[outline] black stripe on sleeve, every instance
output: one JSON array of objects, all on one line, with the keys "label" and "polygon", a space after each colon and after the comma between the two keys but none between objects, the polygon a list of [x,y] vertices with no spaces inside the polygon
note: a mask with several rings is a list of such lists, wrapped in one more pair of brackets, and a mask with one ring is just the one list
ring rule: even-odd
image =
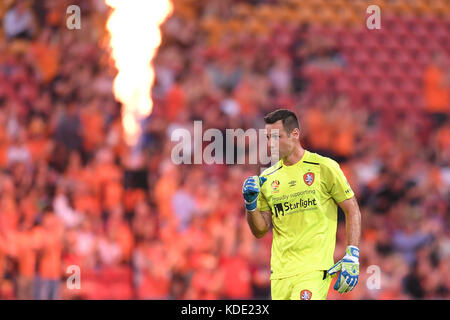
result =
[{"label": "black stripe on sleeve", "polygon": [[306,161],[302,161],[305,163],[317,165],[321,165],[318,163]]},{"label": "black stripe on sleeve", "polygon": [[270,175],[274,173],[283,167],[281,165],[280,167],[276,169],[270,173],[269,173],[265,175]]}]

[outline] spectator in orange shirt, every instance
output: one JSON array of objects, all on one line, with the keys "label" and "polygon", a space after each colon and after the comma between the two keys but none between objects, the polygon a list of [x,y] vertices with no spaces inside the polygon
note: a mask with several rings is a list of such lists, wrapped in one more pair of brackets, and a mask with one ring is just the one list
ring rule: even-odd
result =
[{"label": "spectator in orange shirt", "polygon": [[223,257],[220,261],[220,266],[224,276],[222,296],[226,299],[250,299],[252,296],[251,279],[251,275],[249,262],[247,258],[243,256],[239,255],[233,255],[231,256]]},{"label": "spectator in orange shirt", "polygon": [[35,274],[36,254],[35,245],[33,241],[33,234],[32,225],[24,219],[20,224],[20,229],[16,236],[16,248],[15,257],[18,262],[17,294],[17,299],[32,299],[33,295],[32,288],[33,282],[33,278]]},{"label": "spectator in orange shirt", "polygon": [[449,62],[443,52],[436,52],[433,56],[432,62],[426,69],[424,75],[424,91],[426,103],[426,109],[431,115],[435,125],[440,126],[447,119],[450,112],[450,71],[449,73],[450,66]]},{"label": "spectator in orange shirt", "polygon": [[39,75],[44,83],[50,83],[53,78],[57,75],[59,64],[58,62],[59,58],[59,50],[56,44],[52,40],[51,35],[51,30],[47,28],[43,30],[37,41],[33,42],[30,52],[32,56],[32,59],[36,61],[36,69]]},{"label": "spectator in orange shirt", "polygon": [[38,275],[35,277],[34,298],[39,300],[48,299],[55,300],[60,298],[60,284],[62,272],[62,263],[63,233],[62,225],[56,216],[50,212],[46,212],[43,218],[41,226],[36,227],[35,232],[35,243],[38,248]]}]

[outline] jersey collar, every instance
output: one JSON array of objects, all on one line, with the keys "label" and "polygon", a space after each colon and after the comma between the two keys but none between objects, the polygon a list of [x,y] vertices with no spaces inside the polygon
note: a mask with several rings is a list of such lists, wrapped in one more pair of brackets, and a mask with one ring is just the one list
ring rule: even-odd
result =
[{"label": "jersey collar", "polygon": [[281,163],[283,167],[288,167],[286,168],[300,166],[303,161],[306,160],[308,155],[309,155],[309,151],[305,149],[304,151],[305,151],[301,159],[296,163],[292,165],[287,165],[285,164],[283,159],[281,159]]}]

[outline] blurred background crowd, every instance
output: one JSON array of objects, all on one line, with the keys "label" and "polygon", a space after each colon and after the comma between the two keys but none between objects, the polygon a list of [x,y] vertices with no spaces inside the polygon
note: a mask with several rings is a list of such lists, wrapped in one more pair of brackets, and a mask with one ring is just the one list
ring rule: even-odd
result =
[{"label": "blurred background crowd", "polygon": [[[331,288],[328,299],[450,299],[450,207],[450,2],[445,0],[371,1],[381,7],[381,30],[366,29],[367,1],[347,0],[174,0],[174,13],[162,26],[163,42],[154,61],[157,79],[152,92],[154,111],[144,124],[144,132],[136,149],[129,149],[123,139],[120,108],[111,91],[116,70],[109,56],[105,24],[109,11],[103,0],[55,1],[0,1],[0,299],[270,299],[270,235],[256,241],[246,223],[241,192],[245,177],[259,173],[259,165],[175,165],[171,160],[171,133],[178,128],[192,129],[194,120],[203,120],[203,128],[263,128],[262,116],[277,107],[290,108],[300,116],[303,147],[338,160],[357,196],[362,211],[361,270],[359,285],[350,293],[341,296]],[[73,3],[81,7],[81,30],[66,29],[66,8]],[[345,221],[340,213],[335,258],[340,259],[345,249]],[[71,289],[67,286],[74,264],[81,272],[81,289]],[[145,41],[145,33],[130,35]],[[377,288],[377,269],[381,277]]]}]

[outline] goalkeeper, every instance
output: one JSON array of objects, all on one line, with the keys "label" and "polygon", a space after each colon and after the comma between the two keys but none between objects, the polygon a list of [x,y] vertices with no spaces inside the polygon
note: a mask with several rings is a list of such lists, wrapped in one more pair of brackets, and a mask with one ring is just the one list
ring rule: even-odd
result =
[{"label": "goalkeeper", "polygon": [[[331,278],[339,273],[334,289],[341,293],[349,292],[357,285],[359,273],[359,246],[361,218],[359,208],[353,192],[337,162],[331,159],[303,149],[300,143],[300,130],[296,115],[288,110],[280,109],[268,114],[264,119],[270,146],[278,145],[280,161],[266,170],[259,176],[248,177],[245,181],[242,190],[246,208],[248,224],[254,236],[260,238],[264,236],[273,224],[273,235],[271,261],[271,294],[273,300],[297,300],[326,299],[331,282]],[[334,264],[333,257],[336,239],[338,204],[346,215],[346,225],[347,247],[343,259]]]}]

